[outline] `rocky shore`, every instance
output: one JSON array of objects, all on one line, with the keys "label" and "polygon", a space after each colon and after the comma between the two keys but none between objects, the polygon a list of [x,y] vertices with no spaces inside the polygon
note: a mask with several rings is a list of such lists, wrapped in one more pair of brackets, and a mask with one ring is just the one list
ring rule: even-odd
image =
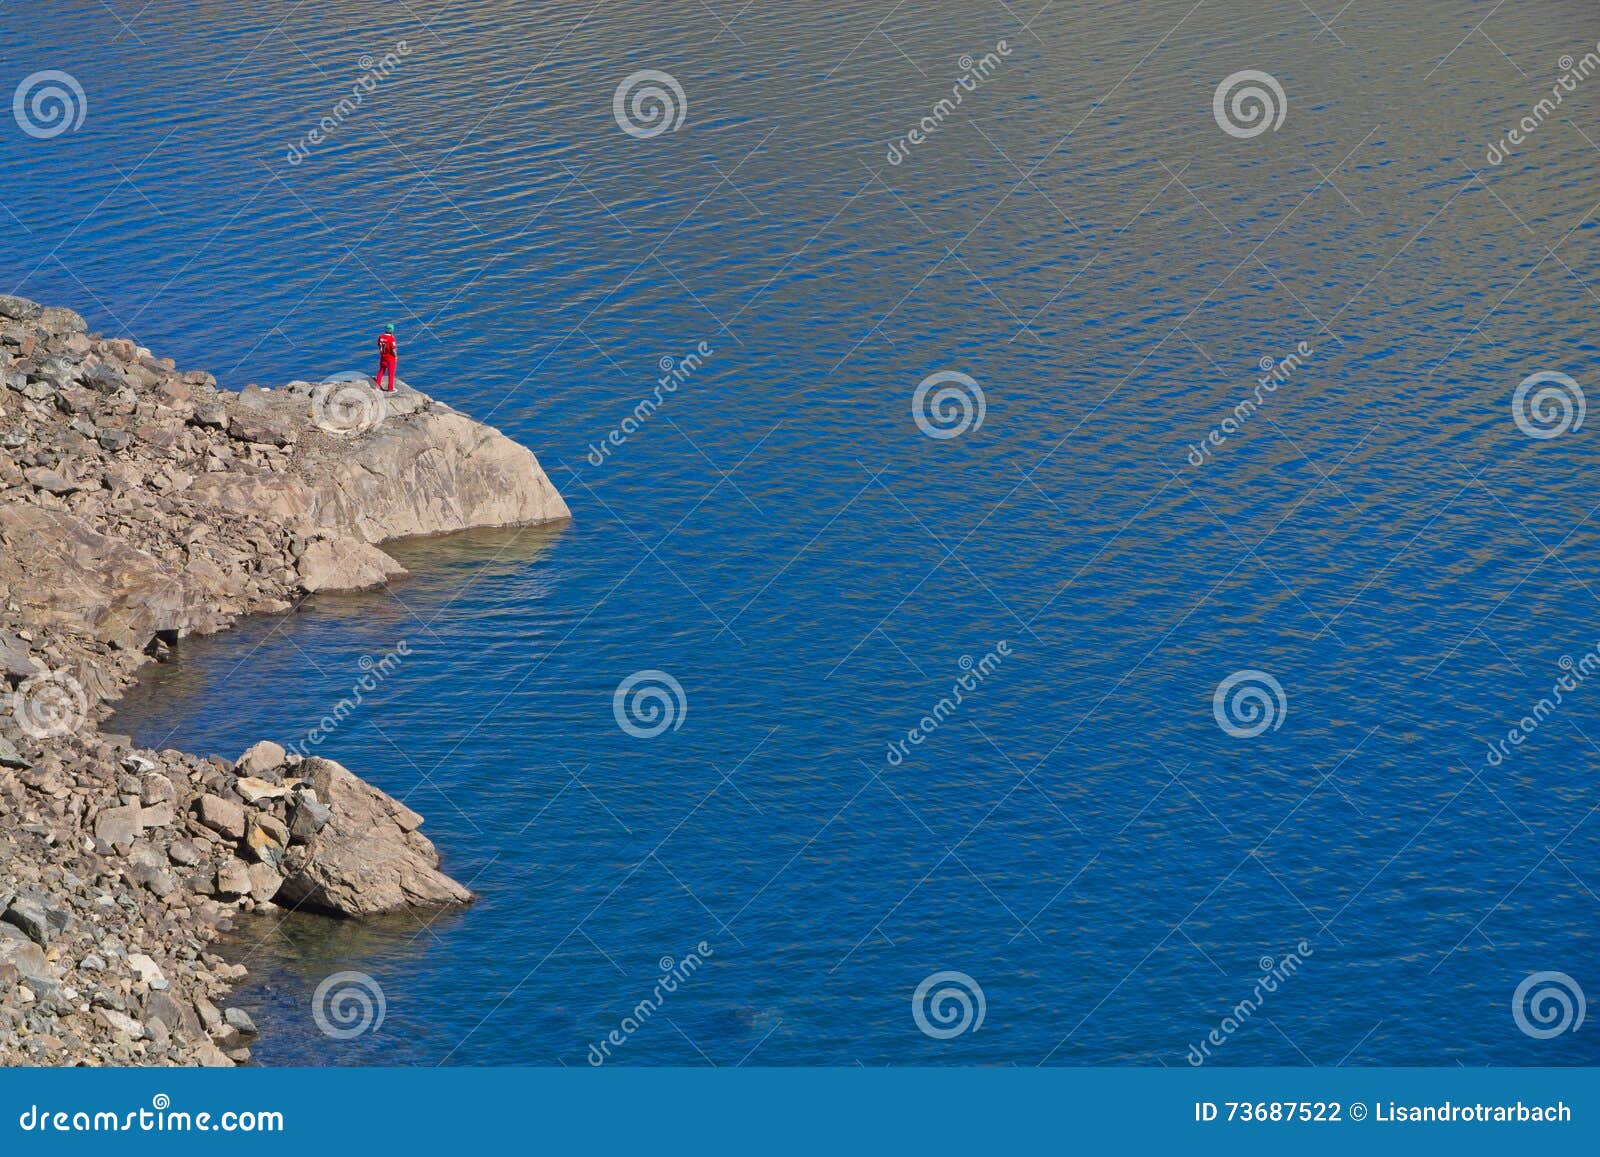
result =
[{"label": "rocky shore", "polygon": [[310,592],[374,587],[404,572],[377,544],[397,537],[565,519],[568,510],[530,451],[408,386],[384,396],[358,378],[226,392],[204,371],[185,371],[129,341],[91,335],[79,314],[0,294],[0,1065],[229,1064],[247,1061],[255,1026],[225,998],[246,973],[209,949],[236,912],[295,907],[345,917],[471,901],[470,893],[439,870],[439,855],[419,829],[423,818],[331,760],[297,755],[264,740],[234,760],[143,749],[99,726],[140,665],[160,657],[186,635],[216,631],[244,613],[286,610]]}]

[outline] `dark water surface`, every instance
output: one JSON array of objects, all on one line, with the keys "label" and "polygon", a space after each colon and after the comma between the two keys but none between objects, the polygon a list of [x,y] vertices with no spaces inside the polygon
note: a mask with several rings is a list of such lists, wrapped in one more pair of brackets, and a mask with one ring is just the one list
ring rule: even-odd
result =
[{"label": "dark water surface", "polygon": [[[82,126],[49,140],[0,131],[0,287],[58,303],[237,387],[362,367],[378,326],[398,327],[402,377],[534,446],[575,512],[563,529],[469,535],[396,548],[412,579],[192,642],[129,697],[118,724],[146,743],[234,755],[258,737],[298,741],[382,655],[405,643],[410,657],[320,748],[421,810],[451,872],[483,896],[470,911],[357,928],[301,918],[240,928],[264,1063],[579,1063],[614,1029],[620,1064],[1183,1063],[1213,1029],[1216,1064],[1579,1064],[1600,1061],[1594,1023],[1539,1039],[1512,1010],[1518,984],[1543,971],[1600,993],[1600,680],[1580,682],[1600,634],[1595,417],[1555,438],[1529,438],[1512,418],[1513,390],[1536,371],[1595,386],[1600,77],[1583,77],[1501,165],[1484,156],[1600,39],[1593,4],[1364,4],[1112,3],[571,4],[490,2],[119,3],[0,7],[5,88],[37,69],[69,69],[89,102]],[[670,72],[688,102],[678,131],[636,139],[613,119],[613,91],[637,69]],[[347,1042],[318,1032],[312,991],[338,971],[366,972],[384,991],[384,1023]],[[1287,110],[1277,130],[1235,138],[1212,115],[1218,83],[1245,68],[1272,74]],[[938,439],[912,421],[913,391],[937,370],[969,374],[984,396],[982,425]],[[618,726],[612,693],[636,671],[668,672],[684,690],[676,728],[642,740]],[[919,1029],[912,993],[945,970],[967,975],[974,1022],[948,1040]],[[1212,695],[1238,671],[1267,691],[1277,726],[1243,739],[1218,726]],[[589,458],[663,373],[704,341],[710,355],[608,458]],[[885,155],[1000,40],[996,66],[900,165]],[[296,165],[287,154],[387,51],[396,67]],[[1199,444],[1290,354],[1299,361],[1206,457]],[[704,961],[634,1032],[622,1022],[703,941]],[[1488,752],[1565,674],[1576,687],[1491,765]],[[970,661],[987,671],[953,711],[937,708]]]}]

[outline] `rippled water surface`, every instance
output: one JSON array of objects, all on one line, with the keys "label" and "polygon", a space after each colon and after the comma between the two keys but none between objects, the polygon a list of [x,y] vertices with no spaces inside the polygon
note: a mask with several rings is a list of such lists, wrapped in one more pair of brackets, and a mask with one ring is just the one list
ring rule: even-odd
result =
[{"label": "rippled water surface", "polygon": [[[264,1023],[263,1063],[579,1064],[615,1029],[620,1064],[1182,1064],[1215,1029],[1215,1064],[1574,1064],[1600,1061],[1594,1025],[1541,1040],[1519,1028],[1512,993],[1533,972],[1560,971],[1594,995],[1600,899],[1600,678],[1536,705],[1600,641],[1595,417],[1555,438],[1529,438],[1512,419],[1512,391],[1532,372],[1596,377],[1598,79],[1581,79],[1503,164],[1484,156],[1600,37],[1594,6],[1580,3],[1326,5],[1221,3],[575,4],[484,2],[192,4],[0,7],[5,88],[42,67],[70,70],[89,102],[82,126],[49,140],[0,131],[0,287],[62,304],[235,387],[360,368],[382,323],[400,332],[403,377],[534,447],[575,512],[564,528],[464,535],[395,548],[413,576],[382,593],[324,598],[185,647],[129,697],[118,725],[144,742],[235,755],[258,737],[302,738],[376,659],[405,642],[410,657],[321,748],[422,811],[449,870],[483,897],[468,911],[360,927],[300,918],[244,924],[230,949],[256,972],[238,999]],[[383,1025],[345,1042],[317,1031],[312,990],[339,970],[370,973],[386,997]],[[676,77],[688,107],[678,131],[636,139],[612,115],[616,86],[647,67]],[[913,390],[938,370],[968,374],[984,394],[983,420],[956,438],[927,437],[912,418]],[[1277,130],[1235,138],[1212,117],[1218,82],[1245,68],[1272,74],[1287,110]],[[685,695],[673,728],[646,740],[618,727],[612,692],[636,671],[669,672]],[[963,972],[982,993],[983,1023],[945,1040],[919,1029],[912,993],[938,971]],[[1212,695],[1239,671],[1262,671],[1274,723],[1251,739],[1219,727]],[[886,155],[987,51],[998,63],[899,165]],[[701,342],[710,354],[608,457],[593,449]],[[635,1032],[623,1020],[702,941],[705,961]],[[337,103],[389,51],[396,66],[353,111]],[[937,706],[972,661],[987,671],[952,713]],[[1489,744],[1517,725],[1528,737],[1489,762]],[[324,116],[332,125],[296,164],[288,156]],[[1257,981],[1293,953],[1299,962],[1263,996]],[[1264,369],[1298,358],[1253,407]]]}]

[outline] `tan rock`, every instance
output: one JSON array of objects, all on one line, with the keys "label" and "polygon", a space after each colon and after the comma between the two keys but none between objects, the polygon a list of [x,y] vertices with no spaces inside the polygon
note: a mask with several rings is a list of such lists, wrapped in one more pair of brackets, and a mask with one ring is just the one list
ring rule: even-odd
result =
[{"label": "tan rock", "polygon": [[112,1032],[133,1041],[140,1040],[145,1034],[145,1028],[140,1022],[128,1015],[110,1008],[102,1007],[95,1009],[95,1017],[108,1027]]},{"label": "tan rock", "polygon": [[247,873],[249,887],[248,891],[253,900],[259,903],[273,900],[282,884],[282,878],[277,869],[268,863],[259,862],[248,866]]},{"label": "tan rock", "polygon": [[[80,632],[127,650],[140,650],[157,631],[185,632],[196,627],[212,628],[222,617],[204,607],[183,575],[144,551],[99,532],[72,514],[31,505],[0,504],[0,541],[11,545],[0,547],[0,578],[8,578],[12,597],[35,624]],[[49,551],[28,548],[28,543],[52,543]]]},{"label": "tan rock", "polygon": [[300,585],[309,593],[332,590],[363,590],[383,585],[391,579],[405,575],[406,571],[399,563],[377,547],[354,538],[342,537],[337,539],[317,541],[309,545],[299,560]]},{"label": "tan rock", "polygon": [[164,989],[168,987],[168,982],[159,964],[149,954],[133,953],[128,956],[128,965],[139,980],[153,989]]},{"label": "tan rock", "polygon": [[237,859],[231,859],[217,871],[215,885],[217,894],[225,896],[242,896],[250,893],[252,885],[248,865]]},{"label": "tan rock", "polygon": [[242,754],[236,762],[236,770],[239,775],[274,781],[280,778],[275,773],[286,761],[287,753],[281,745],[268,740],[262,740],[253,745]]},{"label": "tan rock", "polygon": [[288,842],[288,832],[282,823],[270,816],[259,815],[250,817],[245,838],[245,845],[257,861],[275,864],[281,859]]},{"label": "tan rock", "polygon": [[388,403],[392,412],[371,429],[344,440],[334,439],[338,452],[307,456],[299,463],[299,475],[313,493],[312,521],[324,528],[342,530],[371,544],[398,537],[441,533],[472,527],[504,526],[553,521],[569,517],[569,511],[532,452],[496,431],[404,386]]},{"label": "tan rock", "polygon": [[230,839],[241,839],[245,836],[246,822],[244,808],[239,804],[211,794],[204,794],[196,801],[196,816],[203,825]]},{"label": "tan rock", "polygon": [[470,903],[472,893],[439,871],[439,856],[431,843],[416,829],[421,822],[417,814],[331,760],[310,758],[300,767],[320,799],[331,808],[333,817],[327,825],[289,853],[284,865],[289,871],[277,902],[355,916],[419,907]]},{"label": "tan rock", "polygon": [[242,776],[235,782],[235,789],[247,803],[254,804],[284,797],[290,792],[288,786],[281,783],[274,783],[248,776]]},{"label": "tan rock", "polygon": [[302,520],[311,509],[312,496],[308,487],[299,480],[278,475],[240,471],[228,471],[202,475],[193,481],[186,493],[203,506],[210,506],[240,514],[261,516],[286,524]]},{"label": "tan rock", "polygon": [[125,848],[132,845],[143,833],[143,810],[137,803],[120,807],[103,809],[95,818],[95,838],[106,844]]}]

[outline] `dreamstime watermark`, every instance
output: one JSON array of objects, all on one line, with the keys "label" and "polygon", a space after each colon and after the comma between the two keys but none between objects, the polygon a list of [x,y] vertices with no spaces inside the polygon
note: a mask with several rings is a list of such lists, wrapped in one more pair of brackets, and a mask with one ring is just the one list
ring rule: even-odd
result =
[{"label": "dreamstime watermark", "polygon": [[677,962],[670,956],[663,956],[658,963],[661,974],[656,981],[650,994],[639,1001],[602,1040],[590,1046],[586,1056],[592,1067],[600,1067],[611,1058],[612,1050],[624,1046],[630,1037],[641,1029],[679,988],[691,978],[714,952],[707,942],[701,941]]},{"label": "dreamstime watermark", "polygon": [[37,140],[51,139],[68,132],[76,132],[86,118],[88,101],[84,90],[73,74],[60,70],[39,70],[24,78],[14,91],[12,105],[14,119],[25,134]]},{"label": "dreamstime watermark", "polygon": [[1238,139],[1250,139],[1270,130],[1275,132],[1284,121],[1287,111],[1287,100],[1282,86],[1272,74],[1257,69],[1244,69],[1229,75],[1221,81],[1214,92],[1212,110],[1215,123],[1227,134]]},{"label": "dreamstime watermark", "polygon": [[617,124],[628,135],[638,139],[650,139],[668,132],[675,132],[683,125],[687,112],[687,99],[681,84],[671,74],[655,69],[642,69],[631,74],[620,82],[613,95],[613,114]]},{"label": "dreamstime watermark", "polygon": [[312,149],[325,143],[365,102],[368,96],[393,74],[410,51],[408,41],[401,39],[379,59],[365,54],[357,61],[362,74],[352,85],[349,95],[343,97],[290,147],[286,155],[289,165],[298,166],[310,155]]},{"label": "dreamstime watermark", "polygon": [[1598,642],[1575,661],[1570,655],[1562,655],[1557,664],[1565,673],[1554,682],[1548,695],[1541,697],[1515,725],[1507,730],[1505,738],[1489,743],[1485,766],[1498,768],[1512,753],[1510,749],[1524,744],[1564,702],[1564,695],[1573,693],[1592,675],[1600,671],[1600,642]]},{"label": "dreamstime watermark", "polygon": [[249,1133],[284,1133],[286,1125],[283,1112],[274,1110],[226,1110],[219,1113],[208,1111],[194,1112],[172,1109],[171,1097],[163,1092],[153,1096],[150,1105],[122,1112],[102,1110],[57,1110],[32,1104],[18,1116],[18,1127],[25,1133],[179,1133],[202,1132]]},{"label": "dreamstime watermark", "polygon": [[1526,436],[1537,440],[1550,440],[1581,428],[1586,412],[1586,396],[1580,385],[1572,377],[1557,371],[1541,371],[1528,376],[1520,382],[1513,393],[1511,405],[1513,420],[1518,429]]},{"label": "dreamstime watermark", "polygon": [[654,668],[634,672],[618,684],[613,696],[613,714],[620,728],[634,738],[649,739],[660,735],[669,729],[676,731],[682,727],[687,715],[687,696],[681,683],[669,673]]},{"label": "dreamstime watermark", "polygon": [[1280,682],[1273,675],[1258,669],[1242,669],[1231,674],[1218,685],[1213,696],[1213,715],[1220,728],[1234,738],[1254,738],[1270,730],[1275,731],[1281,727],[1288,710],[1286,694]]},{"label": "dreamstime watermark", "polygon": [[369,375],[356,371],[345,371],[334,375],[318,384],[313,391],[311,402],[311,420],[320,430],[338,437],[353,437],[376,428],[389,416],[388,399]]},{"label": "dreamstime watermark", "polygon": [[408,640],[401,640],[393,649],[377,659],[365,654],[356,663],[363,673],[352,686],[348,694],[343,697],[309,730],[301,741],[290,746],[290,750],[304,757],[308,755],[341,728],[344,723],[364,702],[366,696],[374,691],[399,668],[412,653]]},{"label": "dreamstime watermark", "polygon": [[907,730],[905,740],[889,740],[885,761],[890,766],[899,766],[910,753],[908,745],[920,747],[965,701],[968,694],[975,691],[1001,664],[1004,658],[1013,654],[1008,640],[1001,640],[978,661],[964,654],[957,663],[963,673],[952,683],[950,693],[940,698],[915,726]]},{"label": "dreamstime watermark", "polygon": [[939,440],[952,439],[981,428],[986,412],[986,400],[984,392],[974,378],[960,371],[946,370],[930,374],[920,382],[913,393],[911,410],[914,421],[920,431],[928,437]]},{"label": "dreamstime watermark", "polygon": [[992,76],[1012,50],[1004,39],[997,41],[993,50],[976,59],[969,54],[962,55],[957,62],[963,73],[951,88],[951,95],[936,102],[929,113],[921,118],[912,128],[891,143],[886,154],[886,161],[892,166],[897,166],[909,158],[913,147],[923,144],[939,132],[958,106],[962,105],[967,94],[972,93]]},{"label": "dreamstime watermark", "polygon": [[1557,62],[1561,72],[1548,97],[1541,98],[1520,120],[1497,141],[1488,146],[1485,156],[1487,164],[1498,166],[1510,157],[1516,147],[1525,143],[1564,102],[1565,95],[1575,92],[1580,81],[1587,79],[1600,69],[1600,44],[1596,44],[1596,51],[1589,51],[1577,62],[1571,55],[1563,55]]},{"label": "dreamstime watermark", "polygon": [[987,1007],[986,996],[980,984],[969,974],[955,969],[934,972],[919,983],[911,998],[912,1016],[916,1025],[925,1035],[937,1040],[949,1040],[969,1032],[977,1032],[983,1026]]},{"label": "dreamstime watermark", "polygon": [[1189,446],[1187,460],[1191,466],[1199,467],[1213,456],[1213,450],[1218,448],[1256,413],[1268,396],[1275,394],[1279,386],[1286,384],[1315,351],[1305,340],[1298,343],[1293,353],[1278,361],[1269,356],[1263,356],[1258,363],[1263,374],[1257,380],[1250,394],[1234,405],[1229,413],[1198,442]]},{"label": "dreamstime watermark", "polygon": [[1535,1039],[1546,1040],[1581,1028],[1586,1017],[1586,999],[1583,989],[1571,975],[1559,971],[1541,971],[1530,974],[1519,983],[1512,997],[1512,1013],[1514,1022],[1523,1033]]},{"label": "dreamstime watermark", "polygon": [[380,1029],[386,1017],[387,1005],[384,992],[378,981],[367,973],[356,971],[343,971],[328,976],[317,985],[312,998],[312,1015],[317,1028],[327,1037],[334,1040],[351,1040]]},{"label": "dreamstime watermark", "polygon": [[1237,1033],[1263,1005],[1267,996],[1276,992],[1281,984],[1295,975],[1306,959],[1315,954],[1307,941],[1301,940],[1292,951],[1275,960],[1271,955],[1263,955],[1258,962],[1259,976],[1252,987],[1251,994],[1238,1002],[1215,1028],[1211,1029],[1199,1045],[1191,1045],[1186,1058],[1192,1067],[1200,1067],[1211,1057],[1213,1050],[1221,1048],[1233,1034]]},{"label": "dreamstime watermark", "polygon": [[89,705],[85,690],[76,678],[62,670],[27,677],[9,697],[9,711],[23,733],[37,740],[58,738],[78,731],[88,721]]},{"label": "dreamstime watermark", "polygon": [[624,445],[660,407],[666,397],[675,393],[715,352],[708,342],[701,340],[689,353],[678,359],[668,356],[661,357],[658,364],[663,373],[649,395],[640,399],[631,412],[599,442],[590,444],[586,458],[590,465],[596,467],[602,466],[615,449]]}]

